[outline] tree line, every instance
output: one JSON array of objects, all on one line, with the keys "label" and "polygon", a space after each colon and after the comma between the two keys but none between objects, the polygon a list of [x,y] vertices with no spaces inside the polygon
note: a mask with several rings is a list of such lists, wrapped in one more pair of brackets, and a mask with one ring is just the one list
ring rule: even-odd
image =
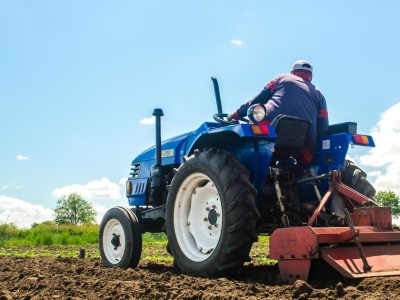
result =
[{"label": "tree line", "polygon": [[[72,193],[58,199],[54,211],[54,221],[44,221],[46,222],[53,222],[58,225],[72,224],[77,225],[96,223],[97,213],[92,204],[87,201],[78,193]],[[374,198],[375,202],[382,206],[390,206],[392,210],[392,217],[395,219],[400,217],[400,197],[392,191],[388,190],[389,191],[381,191],[377,192]],[[32,226],[33,227],[39,224],[34,223]]]},{"label": "tree line", "polygon": [[[64,196],[58,199],[56,208],[54,209],[55,217],[54,222],[57,224],[72,224],[79,225],[87,223],[94,223],[96,219],[97,213],[94,208],[92,204],[88,202],[80,195],[76,193],[72,193],[67,196]],[[386,206],[390,206],[392,209],[392,217],[396,218],[400,217],[400,197],[393,192],[389,190],[390,191],[380,191],[376,193],[374,199],[379,205]]]}]

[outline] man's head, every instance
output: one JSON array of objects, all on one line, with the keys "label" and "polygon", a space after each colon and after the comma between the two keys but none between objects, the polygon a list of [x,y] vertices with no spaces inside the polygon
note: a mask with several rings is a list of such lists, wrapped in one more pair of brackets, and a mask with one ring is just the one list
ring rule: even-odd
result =
[{"label": "man's head", "polygon": [[297,60],[292,67],[291,74],[293,74],[309,80],[310,81],[312,80],[312,76],[313,68],[311,64],[307,61],[303,60]]}]

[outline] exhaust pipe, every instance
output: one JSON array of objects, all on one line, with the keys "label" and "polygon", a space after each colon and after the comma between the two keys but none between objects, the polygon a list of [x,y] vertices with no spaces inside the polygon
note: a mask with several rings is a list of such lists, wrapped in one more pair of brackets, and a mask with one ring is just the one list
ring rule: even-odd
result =
[{"label": "exhaust pipe", "polygon": [[152,202],[157,205],[161,205],[163,193],[165,189],[165,183],[164,168],[161,161],[161,118],[164,114],[161,108],[155,108],[152,115],[155,116],[156,134],[156,147],[155,151],[156,157],[156,164],[152,166],[150,179],[151,183],[152,195]]},{"label": "exhaust pipe", "polygon": [[221,100],[219,88],[218,82],[216,78],[217,77],[212,76],[211,79],[213,81],[214,89],[217,105],[217,109],[219,114],[223,113]]},{"label": "exhaust pipe", "polygon": [[152,115],[155,116],[156,134],[156,163],[157,165],[161,165],[161,118],[164,114],[162,110],[163,109],[158,108],[154,109],[154,110]]}]

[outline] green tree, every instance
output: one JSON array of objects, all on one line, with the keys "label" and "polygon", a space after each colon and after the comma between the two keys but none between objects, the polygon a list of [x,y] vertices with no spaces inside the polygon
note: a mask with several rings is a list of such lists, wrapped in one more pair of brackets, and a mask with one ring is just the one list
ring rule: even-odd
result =
[{"label": "green tree", "polygon": [[57,205],[54,210],[55,214],[55,218],[54,222],[57,224],[73,224],[78,225],[88,223],[94,223],[97,213],[94,209],[92,205],[88,202],[80,195],[76,193],[72,193],[67,196],[63,196],[57,200]]},{"label": "green tree", "polygon": [[40,223],[38,223],[34,222],[31,226],[31,229],[35,228],[40,225],[51,225],[55,224],[54,221],[48,220],[44,221]]},{"label": "green tree", "polygon": [[396,218],[400,216],[400,197],[394,193],[395,192],[388,190],[390,191],[381,191],[377,192],[374,198],[375,198],[376,202],[383,206],[390,206],[392,209],[392,218]]}]

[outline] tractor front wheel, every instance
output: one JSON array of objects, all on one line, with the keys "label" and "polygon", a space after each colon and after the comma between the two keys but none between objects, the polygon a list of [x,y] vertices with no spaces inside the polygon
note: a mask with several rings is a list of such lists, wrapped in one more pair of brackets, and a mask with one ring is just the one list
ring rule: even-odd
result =
[{"label": "tractor front wheel", "polygon": [[100,253],[104,266],[109,267],[119,267],[125,269],[130,267],[134,268],[137,266],[140,259],[142,247],[142,239],[140,226],[137,217],[129,208],[119,207],[114,207],[107,211],[102,220],[99,233],[99,243]]},{"label": "tractor front wheel", "polygon": [[176,266],[184,273],[192,276],[207,277],[213,277],[223,275],[242,266],[244,262],[250,260],[249,253],[253,242],[257,241],[256,228],[256,222],[259,217],[259,213],[255,206],[255,199],[256,191],[249,181],[249,171],[231,154],[223,150],[212,149],[199,153],[197,151],[182,164],[173,178],[167,200],[166,223],[169,247]]}]

